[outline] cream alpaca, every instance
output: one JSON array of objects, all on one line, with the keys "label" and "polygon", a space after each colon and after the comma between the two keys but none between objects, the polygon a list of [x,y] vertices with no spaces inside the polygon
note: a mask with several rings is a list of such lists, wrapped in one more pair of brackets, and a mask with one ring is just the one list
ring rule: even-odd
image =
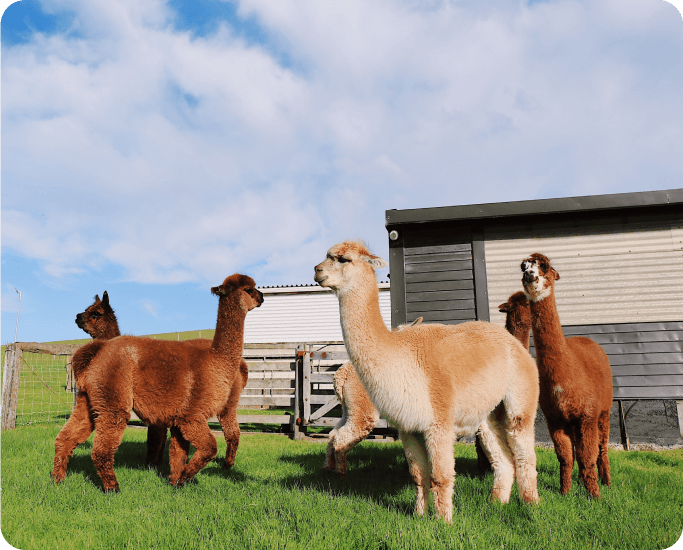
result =
[{"label": "cream alpaca", "polygon": [[527,502],[538,502],[534,440],[534,422],[538,397],[538,373],[533,359],[520,343],[503,328],[488,323],[472,322],[455,325],[422,324],[393,333],[386,328],[380,314],[375,269],[387,265],[384,260],[370,254],[361,242],[348,241],[331,247],[325,260],[315,268],[315,280],[322,286],[334,289],[339,300],[342,326],[347,352],[371,400],[388,420],[398,428],[416,490],[415,514],[423,515],[431,488],[434,495],[436,514],[448,522],[452,522],[454,470],[453,445],[457,436],[474,433],[479,428],[483,446],[495,471],[491,500],[508,502],[516,475],[521,498]]}]

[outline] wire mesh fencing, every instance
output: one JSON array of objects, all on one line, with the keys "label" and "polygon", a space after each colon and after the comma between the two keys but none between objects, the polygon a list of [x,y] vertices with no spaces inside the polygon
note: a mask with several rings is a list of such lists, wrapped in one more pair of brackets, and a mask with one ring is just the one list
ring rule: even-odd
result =
[{"label": "wire mesh fencing", "polygon": [[79,346],[51,346],[47,344],[20,344],[8,344],[5,351],[2,386],[3,390],[2,403],[2,429],[48,422],[63,423],[70,415],[74,404],[76,388],[72,378],[70,364],[72,354]]}]

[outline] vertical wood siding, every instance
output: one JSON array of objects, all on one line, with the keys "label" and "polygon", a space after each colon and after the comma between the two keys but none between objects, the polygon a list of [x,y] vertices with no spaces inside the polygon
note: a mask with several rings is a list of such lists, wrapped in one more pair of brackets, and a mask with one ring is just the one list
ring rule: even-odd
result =
[{"label": "vertical wood siding", "polygon": [[490,317],[495,324],[504,324],[504,315],[498,311],[498,305],[506,301],[509,295],[522,289],[520,265],[522,259],[535,252],[547,255],[562,278],[556,283],[557,308],[563,325],[580,325],[683,320],[683,214],[654,217],[615,216],[574,222],[518,224],[490,226],[485,229],[485,245]]}]

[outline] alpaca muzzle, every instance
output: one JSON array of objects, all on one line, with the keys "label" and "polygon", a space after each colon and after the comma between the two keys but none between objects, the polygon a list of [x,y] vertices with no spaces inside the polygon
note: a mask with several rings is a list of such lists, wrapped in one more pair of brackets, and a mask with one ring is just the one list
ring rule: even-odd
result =
[{"label": "alpaca muzzle", "polygon": [[75,322],[77,325],[79,329],[83,329],[85,325],[85,322],[83,317],[83,313],[78,313],[80,314],[77,314]]}]

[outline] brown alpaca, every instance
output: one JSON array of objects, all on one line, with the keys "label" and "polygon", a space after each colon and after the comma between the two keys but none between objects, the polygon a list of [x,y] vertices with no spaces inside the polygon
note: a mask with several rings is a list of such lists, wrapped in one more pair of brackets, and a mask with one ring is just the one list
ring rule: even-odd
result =
[{"label": "brown alpaca", "polygon": [[531,328],[531,316],[529,302],[524,292],[519,291],[512,294],[505,303],[499,305],[498,308],[500,312],[506,313],[506,321],[505,326],[507,330],[521,342],[524,347],[528,350],[530,344],[529,340]]},{"label": "brown alpaca", "polygon": [[454,482],[454,442],[458,436],[479,432],[485,450],[493,466],[494,476],[491,500],[505,503],[509,501],[513,483],[517,480],[521,501],[538,503],[534,426],[539,389],[537,368],[527,350],[503,328],[484,322],[469,322],[456,325],[422,324],[399,331],[389,331],[381,318],[375,269],[388,265],[384,260],[371,254],[361,242],[347,241],[329,248],[325,260],[315,267],[315,281],[322,286],[334,289],[339,301],[341,322],[347,351],[359,378],[374,404],[391,423],[398,428],[416,491],[414,514],[423,515],[432,492],[437,516],[452,523]]},{"label": "brown alpaca", "polygon": [[523,287],[530,302],[532,328],[541,388],[539,403],[544,414],[560,465],[561,494],[565,494],[571,489],[571,476],[575,453],[579,468],[579,477],[592,497],[600,498],[596,475],[596,465],[603,485],[610,485],[610,471],[608,453],[611,408],[613,392],[611,367],[607,356],[601,347],[592,340],[584,337],[565,338],[556,308],[554,284],[560,277],[546,256],[535,253],[521,263]]},{"label": "brown alpaca", "polygon": [[[242,358],[239,370],[231,391],[230,397],[224,409],[218,416],[225,437],[227,449],[223,468],[229,468],[233,466],[239,444],[240,432],[236,413],[239,399],[248,379],[248,366]],[[77,314],[75,323],[83,330],[95,339],[108,340],[121,335],[117,319],[110,305],[107,291],[104,291],[102,301],[96,294],[94,303],[82,313]],[[148,468],[160,468],[167,439],[168,426],[158,426],[150,425],[148,429],[146,464]],[[199,347],[211,348],[211,340],[205,339],[194,339],[187,341]]]},{"label": "brown alpaca", "polygon": [[[210,348],[199,347],[194,343],[125,336],[106,341],[96,340],[80,349],[74,356],[74,371],[84,407],[76,408],[56,439],[53,479],[57,484],[65,478],[68,460],[77,444],[86,440],[94,428],[96,432],[92,450],[93,461],[105,491],[120,491],[113,467],[115,452],[121,442],[131,409],[148,425],[171,428],[170,462],[171,466],[171,483],[178,486],[193,478],[217,453],[216,441],[207,424],[209,418],[224,411],[240,367],[245,318],[248,311],[263,304],[263,294],[255,288],[254,280],[244,275],[235,274],[225,279],[222,285],[211,289],[219,298],[217,326]],[[190,443],[196,449],[192,459],[186,463]]]}]

